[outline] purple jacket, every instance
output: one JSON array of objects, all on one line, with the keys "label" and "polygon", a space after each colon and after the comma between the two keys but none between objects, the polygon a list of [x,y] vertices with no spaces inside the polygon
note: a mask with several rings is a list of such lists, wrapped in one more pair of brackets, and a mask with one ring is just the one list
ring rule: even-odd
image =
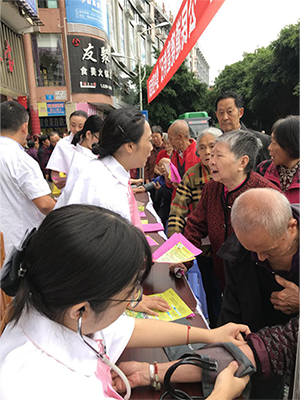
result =
[{"label": "purple jacket", "polygon": [[246,339],[254,354],[257,365],[258,374],[259,372],[262,378],[267,378],[273,375],[279,376],[286,375],[292,375],[295,366],[297,347],[299,324],[299,317],[293,318],[285,325],[278,325],[261,329],[256,333],[252,333],[247,336]]},{"label": "purple jacket", "polygon": [[37,149],[33,147],[34,148],[30,148],[26,149],[26,153],[36,160],[38,162],[39,162],[38,157],[38,151]]}]

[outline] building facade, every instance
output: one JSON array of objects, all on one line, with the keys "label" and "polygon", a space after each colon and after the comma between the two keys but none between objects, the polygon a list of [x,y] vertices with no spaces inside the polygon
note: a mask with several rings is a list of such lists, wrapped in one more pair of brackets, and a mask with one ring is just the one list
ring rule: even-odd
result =
[{"label": "building facade", "polygon": [[[136,93],[139,88],[132,85],[132,77],[138,77],[139,87],[143,78],[144,65],[154,65],[156,61],[154,55],[156,49],[161,52],[173,21],[173,16],[156,2],[147,0],[14,0],[8,3],[1,0],[1,21],[2,29],[0,55],[1,81],[1,101],[12,99],[19,101],[30,111],[31,120],[30,133],[35,134],[42,132],[47,133],[54,130],[62,133],[68,130],[69,114],[78,109],[84,109],[89,115],[96,114],[102,115],[112,109],[133,105],[143,109],[145,105],[141,97],[138,105]],[[208,66],[199,49],[190,56],[189,68],[201,77],[198,59]]]}]

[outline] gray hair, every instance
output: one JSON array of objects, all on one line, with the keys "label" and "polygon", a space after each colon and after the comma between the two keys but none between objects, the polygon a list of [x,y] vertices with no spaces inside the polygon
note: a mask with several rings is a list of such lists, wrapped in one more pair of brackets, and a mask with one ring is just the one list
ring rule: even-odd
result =
[{"label": "gray hair", "polygon": [[256,163],[256,159],[259,151],[263,146],[261,140],[257,138],[255,134],[249,131],[241,130],[235,130],[233,131],[227,132],[222,135],[216,139],[216,143],[228,143],[230,150],[235,156],[236,160],[245,155],[249,157],[249,161],[245,169],[245,173],[248,174],[254,167]]},{"label": "gray hair", "polygon": [[168,140],[168,134],[165,132],[163,132],[163,136],[162,134],[163,140],[164,142]]},{"label": "gray hair", "polygon": [[234,202],[231,213],[231,222],[234,229],[238,229],[247,234],[251,235],[257,229],[265,229],[273,239],[277,239],[287,233],[289,222],[293,216],[290,203],[284,195],[275,189],[267,188],[252,188],[240,195]]},{"label": "gray hair", "polygon": [[210,127],[205,129],[197,136],[197,149],[199,146],[200,140],[202,139],[204,135],[209,134],[213,135],[215,138],[216,139],[224,133],[219,129],[214,127]]}]

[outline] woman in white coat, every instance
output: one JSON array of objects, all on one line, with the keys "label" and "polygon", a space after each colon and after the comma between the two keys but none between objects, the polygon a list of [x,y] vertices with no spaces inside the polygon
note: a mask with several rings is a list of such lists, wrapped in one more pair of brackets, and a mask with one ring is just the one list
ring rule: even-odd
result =
[{"label": "woman in white coat", "polygon": [[[30,234],[22,245],[10,257],[4,271],[8,268],[9,274],[3,273],[0,286],[8,293],[15,296],[9,310],[9,321],[1,337],[0,374],[0,400],[19,400],[23,399],[40,400],[67,399],[78,400],[121,399],[112,386],[111,369],[122,374],[114,364],[125,347],[156,347],[185,344],[187,340],[187,326],[152,320],[137,320],[122,315],[128,302],[136,305],[141,299],[141,284],[149,272],[152,264],[150,248],[142,232],[115,213],[99,207],[82,205],[73,205],[52,211],[43,222],[37,232]],[[240,331],[248,333],[249,329],[243,325],[229,324],[224,327],[213,330],[190,327],[188,339],[189,343],[202,342],[231,341],[240,345],[243,341]],[[130,397],[130,389],[126,376],[121,376],[127,388],[126,400]]]}]

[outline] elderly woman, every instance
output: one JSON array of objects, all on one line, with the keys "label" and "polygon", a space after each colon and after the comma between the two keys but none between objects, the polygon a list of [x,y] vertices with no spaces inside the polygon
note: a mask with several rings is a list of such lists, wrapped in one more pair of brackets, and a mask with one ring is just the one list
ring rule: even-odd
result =
[{"label": "elderly woman", "polygon": [[291,203],[299,203],[300,176],[299,167],[300,163],[299,152],[299,126],[300,120],[298,116],[289,116],[284,119],[278,120],[272,127],[271,143],[268,148],[272,160],[262,161],[257,168],[257,172],[280,188]]},{"label": "elderly woman", "polygon": [[[222,291],[224,291],[225,285],[225,277],[223,263],[222,259],[217,256],[217,252],[233,231],[231,224],[230,216],[231,208],[236,198],[242,193],[251,188],[260,187],[268,187],[279,190],[276,186],[252,170],[255,164],[256,157],[261,146],[260,140],[252,133],[248,131],[237,130],[225,133],[216,139],[215,147],[214,147],[209,164],[211,174],[213,179],[206,184],[203,189],[201,198],[195,210],[188,218],[184,233],[185,237],[197,247],[201,247],[201,239],[209,235],[212,250],[214,270],[215,275]],[[190,266],[189,262],[185,265],[181,264],[170,265],[172,272],[177,266],[185,270]],[[209,292],[203,282],[207,296]],[[210,295],[217,295],[214,292]]]},{"label": "elderly woman", "polygon": [[223,134],[219,129],[211,127],[202,131],[197,138],[197,152],[201,159],[201,161],[189,169],[184,175],[181,182],[177,188],[175,197],[171,204],[171,207],[168,224],[168,237],[172,236],[173,233],[182,233],[186,224],[186,217],[187,217],[191,207],[194,212],[201,197],[203,187],[211,178],[209,163],[212,151],[214,147],[216,138],[217,138]]}]

